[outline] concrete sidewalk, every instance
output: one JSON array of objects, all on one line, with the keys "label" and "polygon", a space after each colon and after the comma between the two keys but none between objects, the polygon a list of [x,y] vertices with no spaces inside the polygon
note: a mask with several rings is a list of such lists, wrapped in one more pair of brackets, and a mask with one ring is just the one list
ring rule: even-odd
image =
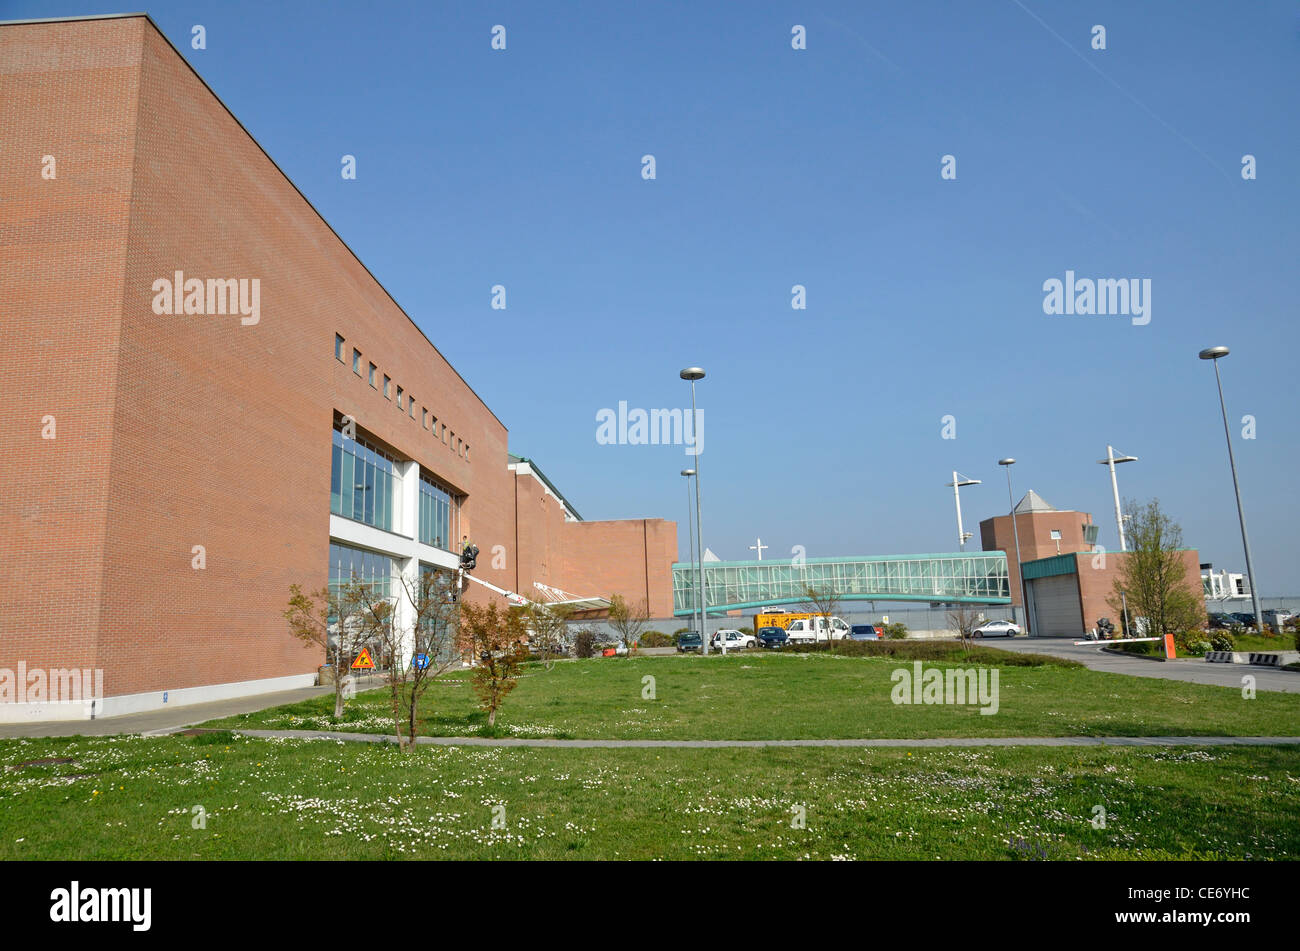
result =
[{"label": "concrete sidewalk", "polygon": [[[555,748],[680,748],[697,749],[791,747],[906,748],[982,747],[1088,747],[1107,746],[1152,747],[1300,745],[1300,737],[1157,736],[1145,737],[1033,737],[866,739],[719,740],[571,739],[455,737],[420,737],[415,740],[420,745]],[[255,730],[235,730],[245,736],[261,738],[341,740],[353,742],[396,743],[396,737],[390,734],[351,733],[326,731]]]},{"label": "concrete sidewalk", "polygon": [[[0,738],[48,737],[85,735],[92,736],[127,734],[157,734],[173,732],[189,726],[215,719],[247,713],[298,702],[333,692],[333,685],[326,685],[262,694],[207,703],[186,705],[139,713],[97,719],[19,724],[10,723],[0,724]],[[380,678],[357,679],[358,691],[383,686]]]}]

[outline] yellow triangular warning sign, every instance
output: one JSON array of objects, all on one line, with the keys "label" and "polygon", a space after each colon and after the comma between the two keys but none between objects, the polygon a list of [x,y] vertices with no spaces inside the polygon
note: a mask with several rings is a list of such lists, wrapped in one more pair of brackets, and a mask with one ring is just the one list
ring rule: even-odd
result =
[{"label": "yellow triangular warning sign", "polygon": [[363,649],[352,664],[352,669],[374,669],[374,665],[367,647]]}]

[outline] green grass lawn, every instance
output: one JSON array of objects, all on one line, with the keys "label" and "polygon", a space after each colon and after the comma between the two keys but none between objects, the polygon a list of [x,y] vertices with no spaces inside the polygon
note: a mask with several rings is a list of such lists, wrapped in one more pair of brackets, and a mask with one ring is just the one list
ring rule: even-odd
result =
[{"label": "green grass lawn", "polygon": [[[1247,701],[1237,689],[1102,673],[1047,657],[1036,667],[1034,656],[976,647],[969,662],[961,660],[958,645],[921,645],[891,657],[745,652],[724,657],[672,656],[613,658],[558,662],[551,670],[530,666],[500,712],[496,731],[503,735],[570,738],[751,739],[1118,735],[1295,735],[1300,695],[1262,692]],[[961,667],[999,663],[999,703],[995,715],[981,714],[979,705],[905,705],[892,702],[892,671],[912,668],[909,651],[950,659],[925,663]],[[394,733],[387,691],[363,692],[349,702],[343,722],[333,722],[333,694],[288,706],[214,721],[206,725],[225,728],[310,729]],[[423,734],[438,736],[478,735],[485,723],[463,671],[446,675],[428,689],[422,704]],[[654,677],[655,700],[643,697],[646,676]]]},{"label": "green grass lawn", "polygon": [[[1275,747],[1195,749],[1083,748],[920,750],[802,749],[626,750],[424,747],[403,755],[394,746],[319,740],[263,740],[221,733],[194,736],[0,740],[0,859],[368,859],[413,858],[742,859],[1295,858],[1300,851],[1300,749]],[[13,768],[43,758],[67,758],[70,762]],[[807,828],[792,828],[796,806],[804,809]],[[205,809],[206,828],[194,828],[194,806]],[[1105,829],[1092,827],[1097,805],[1105,809]],[[492,828],[495,806],[504,826]]]}]

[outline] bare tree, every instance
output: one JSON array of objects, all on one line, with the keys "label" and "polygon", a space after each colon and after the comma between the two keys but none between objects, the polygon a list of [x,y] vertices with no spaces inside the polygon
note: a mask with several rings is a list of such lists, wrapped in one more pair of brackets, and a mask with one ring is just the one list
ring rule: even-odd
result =
[{"label": "bare tree", "polygon": [[1128,552],[1119,556],[1122,560],[1108,603],[1117,614],[1122,611],[1123,600],[1126,595],[1130,615],[1147,618],[1148,630],[1157,635],[1199,629],[1204,623],[1204,600],[1189,586],[1186,566],[1182,558],[1183,540],[1180,526],[1161,510],[1158,498],[1144,503],[1126,499],[1125,508],[1129,514],[1129,524],[1126,533],[1131,544]]},{"label": "bare tree", "polygon": [[333,716],[337,719],[343,715],[345,697],[351,693],[352,663],[366,641],[368,633],[362,619],[363,606],[368,596],[365,586],[351,580],[337,588],[323,588],[309,595],[304,593],[298,584],[291,585],[289,605],[284,614],[293,635],[303,642],[303,647],[320,647],[334,672],[335,707]]},{"label": "bare tree", "polygon": [[634,650],[642,632],[649,620],[648,607],[644,601],[629,605],[621,595],[615,594],[610,598],[609,619],[610,624],[630,653]]},{"label": "bare tree", "polygon": [[565,639],[567,634],[568,620],[573,611],[568,605],[541,604],[533,602],[524,609],[529,630],[529,645],[541,652],[545,669],[550,670],[553,666],[552,656],[566,652]]},{"label": "bare tree", "polygon": [[[841,612],[841,593],[831,585],[824,585],[820,587],[805,584],[803,590],[803,596],[808,603],[813,614],[824,616],[827,629],[828,643],[833,643],[832,638],[831,620]],[[815,637],[816,621],[814,617],[814,635]]]},{"label": "bare tree", "polygon": [[971,605],[963,603],[959,603],[952,606],[947,615],[949,627],[956,632],[960,640],[964,651],[968,652],[974,630],[980,623],[983,617],[982,612]]},{"label": "bare tree", "polygon": [[[432,571],[421,573],[415,581],[399,576],[397,596],[392,599],[370,597],[365,603],[361,620],[371,639],[378,643],[384,656],[392,658],[384,678],[389,689],[395,733],[403,752],[411,749],[418,734],[419,702],[433,679],[460,660],[454,649],[458,616],[457,579],[447,572]],[[397,602],[403,599],[412,607],[404,623],[398,619]]]}]

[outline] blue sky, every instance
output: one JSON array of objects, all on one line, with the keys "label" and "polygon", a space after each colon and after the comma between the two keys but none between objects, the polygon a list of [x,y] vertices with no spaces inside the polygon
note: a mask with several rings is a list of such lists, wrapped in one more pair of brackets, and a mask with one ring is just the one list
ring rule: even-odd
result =
[{"label": "blue sky", "polygon": [[[707,368],[697,393],[705,416],[702,464],[705,543],[722,558],[743,559],[759,534],[775,558],[802,544],[810,557],[954,550],[951,470],[985,481],[962,492],[967,528],[1008,508],[1000,457],[1013,454],[1016,497],[1031,487],[1056,506],[1093,512],[1106,547],[1116,547],[1109,478],[1097,461],[1110,443],[1141,460],[1118,470],[1124,496],[1160,499],[1204,560],[1235,571],[1245,567],[1212,369],[1196,352],[1223,343],[1234,351],[1221,365],[1261,594],[1300,594],[1295,477],[1300,450],[1296,392],[1296,250],[1300,243],[1300,3],[943,2],[939,3],[154,3],[147,12],[509,428],[512,451],[534,458],[587,518],[662,516],[687,524],[682,446],[599,445],[595,418],[601,408],[689,406],[682,366]],[[1078,277],[1150,279],[1152,320],[1043,314],[1044,280]],[[97,3],[7,1],[5,18],[121,12]],[[340,178],[341,155],[357,156],[357,180]],[[507,310],[490,309],[491,285],[507,287]],[[507,50],[490,49],[492,25],[506,26]],[[207,49],[189,48],[194,23],[207,27]],[[791,309],[792,285],[807,287],[807,310]],[[940,179],[941,156],[956,156],[956,180]],[[807,50],[791,49],[792,25],[806,26]],[[1256,156],[1258,179],[1242,180],[1242,155]],[[1093,25],[1105,26],[1107,50],[1090,49]],[[641,179],[642,155],[655,155],[657,179]],[[1241,438],[1243,415],[1255,416],[1256,439]],[[940,438],[949,413],[958,438]]]}]

